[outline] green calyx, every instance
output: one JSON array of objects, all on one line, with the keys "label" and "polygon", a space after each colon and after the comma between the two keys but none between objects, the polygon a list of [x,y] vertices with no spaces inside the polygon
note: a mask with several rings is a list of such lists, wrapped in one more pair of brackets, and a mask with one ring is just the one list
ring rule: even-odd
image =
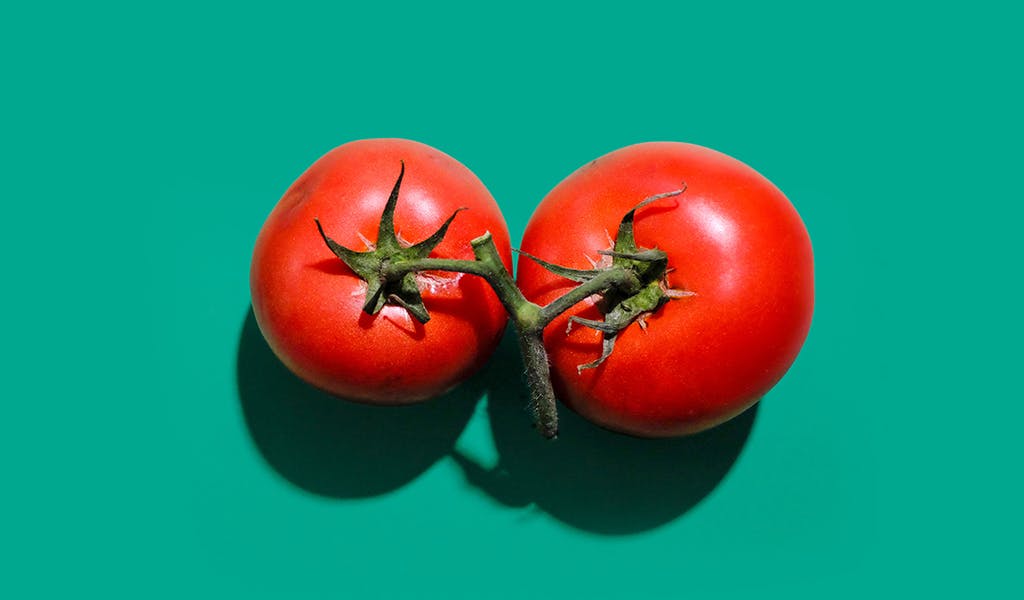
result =
[{"label": "green calyx", "polygon": [[411,245],[403,244],[398,238],[394,223],[394,215],[405,170],[404,160],[400,172],[383,211],[379,224],[377,239],[369,250],[361,252],[346,248],[329,237],[318,219],[315,220],[318,231],[329,249],[355,273],[368,284],[363,309],[367,314],[377,314],[388,303],[401,306],[423,324],[431,318],[422,299],[414,271],[395,273],[394,265],[425,259],[443,239],[452,221],[463,208],[457,209],[431,236],[420,242]]},{"label": "green calyx", "polygon": [[634,322],[646,330],[646,316],[654,312],[671,299],[695,295],[693,292],[669,288],[665,277],[669,271],[667,253],[657,248],[643,248],[636,243],[634,232],[635,211],[659,200],[680,195],[686,190],[685,184],[681,189],[648,197],[631,209],[621,220],[616,238],[611,249],[597,252],[611,258],[611,265],[585,270],[573,269],[552,264],[528,254],[523,254],[553,273],[577,282],[584,282],[594,279],[598,274],[614,270],[622,270],[634,275],[602,292],[597,306],[603,316],[603,320],[594,320],[570,316],[567,334],[574,323],[602,332],[602,354],[596,360],[577,366],[578,371],[597,367],[611,355],[618,335]]},{"label": "green calyx", "polygon": [[544,306],[534,304],[525,297],[504,265],[490,233],[485,233],[471,241],[474,260],[429,257],[430,253],[440,244],[460,207],[428,238],[416,244],[408,244],[399,239],[395,229],[394,215],[405,170],[404,163],[380,218],[376,242],[365,241],[368,250],[361,252],[344,247],[328,236],[317,218],[316,226],[327,247],[367,284],[363,311],[376,315],[389,303],[403,308],[422,324],[431,319],[422,299],[416,274],[422,271],[459,272],[481,277],[488,283],[512,320],[520,343],[530,395],[530,409],[536,427],[545,438],[555,438],[558,432],[558,415],[543,338],[544,329],[556,318],[586,298],[597,295],[601,321],[570,316],[569,327],[574,323],[602,332],[603,342],[601,355],[593,361],[579,366],[580,371],[599,366],[611,355],[618,335],[634,322],[646,330],[645,318],[673,298],[695,295],[688,291],[669,288],[666,277],[669,270],[667,253],[657,248],[643,248],[636,243],[634,229],[635,211],[658,200],[683,194],[685,188],[648,197],[622,217],[616,238],[609,249],[599,251],[606,259],[591,269],[574,269],[553,264],[525,253],[521,253],[554,273],[580,284]]}]

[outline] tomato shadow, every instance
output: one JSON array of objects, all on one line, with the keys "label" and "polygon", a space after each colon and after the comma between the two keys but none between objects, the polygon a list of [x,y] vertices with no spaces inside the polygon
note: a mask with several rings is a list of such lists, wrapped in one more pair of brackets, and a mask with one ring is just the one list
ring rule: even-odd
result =
[{"label": "tomato shadow", "polygon": [[450,451],[467,423],[486,386],[480,373],[442,397],[417,405],[388,407],[370,406],[336,398],[305,383],[287,369],[273,353],[260,332],[250,306],[244,319],[237,354],[237,386],[244,419],[253,442],[267,463],[284,478],[301,489],[317,495],[334,498],[363,498],[390,492],[413,480]]},{"label": "tomato shadow", "polygon": [[499,458],[497,466],[488,470],[457,450],[451,454],[470,484],[481,489],[502,505],[521,507],[532,504],[572,527],[604,535],[625,535],[649,530],[670,522],[694,508],[716,488],[739,457],[756,419],[757,405],[727,423],[706,432],[684,438],[651,440],[628,437],[592,425],[564,406],[560,406],[560,436],[554,441],[543,440],[531,426],[526,411],[527,391],[521,377],[523,370],[515,337],[506,334],[488,369],[488,413]]}]

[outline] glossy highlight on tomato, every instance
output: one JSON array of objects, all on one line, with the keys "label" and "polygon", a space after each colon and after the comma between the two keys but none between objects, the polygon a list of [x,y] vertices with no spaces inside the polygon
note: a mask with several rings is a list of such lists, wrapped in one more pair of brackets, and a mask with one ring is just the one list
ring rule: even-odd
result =
[{"label": "glossy highlight on tomato", "polygon": [[[543,333],[558,398],[587,418],[609,429],[640,436],[659,437],[689,434],[718,425],[750,407],[779,381],[794,361],[809,330],[813,309],[813,258],[809,236],[795,208],[771,182],[740,161],[701,146],[671,142],[636,144],[613,152],[582,167],[555,187],[537,208],[526,229],[521,250],[552,263],[584,270],[609,259],[598,252],[609,249],[622,216],[647,197],[686,187],[685,193],[640,209],[635,220],[636,241],[642,247],[662,249],[669,257],[666,287],[694,294],[672,299],[644,319],[646,331],[636,322],[619,334],[612,355],[596,368],[577,370],[601,355],[602,333],[578,325],[566,333],[569,316],[600,320],[602,315],[592,297],[554,320]],[[576,285],[529,260],[519,260],[517,283],[529,300],[544,305]]]},{"label": "glossy highlight on tomato", "polygon": [[412,244],[429,237],[455,210],[464,207],[431,257],[473,259],[470,240],[490,231],[506,269],[512,267],[509,234],[501,212],[488,190],[470,170],[444,153],[421,143],[399,139],[373,139],[347,143],[325,154],[294,182],[267,218],[255,244],[250,275],[253,310],[260,329],[275,354],[298,376],[319,388],[343,398],[377,404],[407,404],[437,396],[464,380],[484,363],[496,347],[508,317],[497,298],[484,279],[459,273],[423,272],[416,277],[430,321],[420,324],[401,306],[388,304],[375,316],[362,311],[368,285],[331,252],[316,228],[315,218],[338,243],[359,251],[373,247],[384,207],[404,163],[404,173],[394,221],[400,241]]}]

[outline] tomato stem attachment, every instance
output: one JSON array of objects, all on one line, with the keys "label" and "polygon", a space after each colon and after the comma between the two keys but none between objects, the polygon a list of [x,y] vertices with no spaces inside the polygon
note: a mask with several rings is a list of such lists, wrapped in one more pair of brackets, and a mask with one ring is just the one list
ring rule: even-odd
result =
[{"label": "tomato stem attachment", "polygon": [[611,265],[583,270],[556,265],[526,253],[520,253],[555,274],[580,284],[543,307],[525,298],[504,264],[489,232],[470,241],[475,260],[430,258],[429,254],[443,239],[452,221],[462,209],[457,210],[427,239],[412,245],[402,243],[395,232],[394,215],[405,170],[404,161],[380,220],[377,240],[367,252],[358,252],[342,246],[329,237],[316,219],[317,230],[329,249],[368,284],[363,311],[375,315],[388,302],[404,307],[416,320],[425,323],[430,319],[415,278],[419,271],[442,271],[463,273],[481,277],[487,281],[510,316],[518,338],[530,394],[530,410],[535,426],[545,438],[556,438],[558,431],[557,408],[543,336],[546,326],[578,303],[592,296],[599,296],[598,306],[605,317],[603,322],[571,316],[570,322],[601,331],[603,338],[602,353],[596,360],[579,366],[579,371],[596,367],[611,355],[617,334],[634,322],[657,309],[670,299],[692,294],[682,290],[670,290],[665,282],[667,256],[662,250],[642,248],[635,243],[633,226],[636,211],[652,202],[682,194],[686,188],[647,197],[622,218],[613,248],[599,252],[611,258]]},{"label": "tomato stem attachment", "polygon": [[394,215],[405,170],[404,160],[400,171],[384,209],[379,223],[377,240],[368,251],[360,252],[347,248],[329,237],[318,219],[314,219],[318,231],[328,248],[355,273],[367,282],[367,291],[363,310],[369,314],[376,314],[389,302],[403,307],[415,318],[422,323],[429,321],[430,316],[423,302],[414,274],[409,273],[396,277],[389,277],[386,272],[387,265],[394,261],[413,260],[427,257],[442,241],[455,217],[465,208],[456,209],[433,234],[416,244],[406,245],[399,240],[394,223]]}]

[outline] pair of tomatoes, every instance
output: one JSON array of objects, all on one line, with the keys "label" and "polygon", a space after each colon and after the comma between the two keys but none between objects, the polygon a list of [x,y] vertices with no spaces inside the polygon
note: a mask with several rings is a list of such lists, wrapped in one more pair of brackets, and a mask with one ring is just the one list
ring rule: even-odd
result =
[{"label": "pair of tomatoes", "polygon": [[[595,368],[577,369],[602,355],[603,333],[587,327],[567,327],[570,317],[601,320],[599,299],[589,297],[555,319],[543,332],[557,396],[581,415],[609,429],[642,436],[670,436],[696,432],[726,421],[752,405],[780,379],[795,359],[809,328],[813,306],[813,266],[810,239],[795,209],[776,187],[747,165],[713,150],[684,143],[646,143],[620,149],[582,166],[547,195],[528,222],[521,251],[554,264],[577,269],[602,268],[622,217],[645,198],[686,187],[682,195],[639,209],[634,223],[637,246],[662,249],[669,257],[665,289],[686,290],[617,334],[613,353]],[[473,260],[470,240],[489,232],[507,270],[512,266],[509,233],[498,205],[481,181],[462,164],[434,148],[408,140],[380,139],[348,143],[321,157],[290,187],[264,224],[256,243],[251,270],[252,305],[259,326],[274,352],[293,372],[315,386],[343,398],[381,404],[413,403],[439,395],[467,378],[485,362],[499,342],[508,317],[490,284],[478,276],[455,272],[420,272],[415,279],[431,319],[423,324],[398,303],[388,303],[374,316],[362,311],[368,286],[327,248],[314,223],[318,220],[338,244],[361,251],[374,249],[382,211],[404,164],[394,226],[403,247],[428,238],[455,210],[464,207],[430,257]],[[526,299],[543,306],[579,285],[529,260],[521,260],[516,282]]]}]

